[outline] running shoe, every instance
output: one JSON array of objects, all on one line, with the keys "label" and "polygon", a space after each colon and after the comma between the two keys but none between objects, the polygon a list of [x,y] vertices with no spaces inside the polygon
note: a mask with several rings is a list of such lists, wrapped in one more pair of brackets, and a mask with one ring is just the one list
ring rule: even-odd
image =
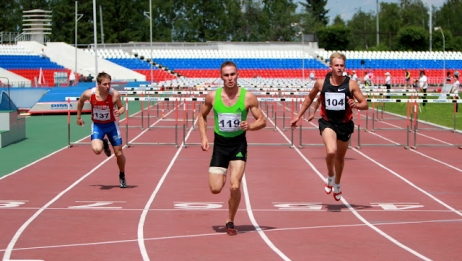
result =
[{"label": "running shoe", "polygon": [[111,150],[110,150],[108,141],[105,137],[105,139],[103,139],[103,148],[104,152],[108,157],[111,156]]},{"label": "running shoe", "polygon": [[231,236],[233,236],[237,235],[237,231],[234,227],[234,223],[233,222],[230,222],[226,223],[227,234]]},{"label": "running shoe", "polygon": [[336,201],[340,201],[342,197],[341,193],[342,195],[342,192],[340,190],[340,186],[334,186],[334,191],[333,196]]},{"label": "running shoe", "polygon": [[119,178],[120,184],[120,188],[127,188],[126,179],[124,178]]},{"label": "running shoe", "polygon": [[326,183],[324,188],[326,193],[326,194],[330,194],[332,192],[332,188],[334,181],[334,179],[332,179],[329,183],[329,179],[327,176],[326,181]]}]

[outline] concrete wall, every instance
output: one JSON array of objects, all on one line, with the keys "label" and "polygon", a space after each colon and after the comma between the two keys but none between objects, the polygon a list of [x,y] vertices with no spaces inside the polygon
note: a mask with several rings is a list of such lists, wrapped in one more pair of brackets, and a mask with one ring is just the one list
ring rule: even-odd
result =
[{"label": "concrete wall", "polygon": [[8,145],[22,140],[26,138],[26,127],[25,118],[19,115],[18,111],[0,111],[0,132],[0,148]]},{"label": "concrete wall", "polygon": [[10,86],[15,87],[31,87],[31,80],[28,79],[12,72],[4,69],[0,67],[0,81],[4,84],[10,84]]}]

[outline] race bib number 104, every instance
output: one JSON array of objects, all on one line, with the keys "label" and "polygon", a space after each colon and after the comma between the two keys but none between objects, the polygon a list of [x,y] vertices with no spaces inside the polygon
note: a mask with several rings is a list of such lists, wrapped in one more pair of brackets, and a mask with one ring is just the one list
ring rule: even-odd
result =
[{"label": "race bib number 104", "polygon": [[345,110],[345,93],[336,93],[326,92],[325,95],[325,104],[326,110],[331,110],[336,111]]}]

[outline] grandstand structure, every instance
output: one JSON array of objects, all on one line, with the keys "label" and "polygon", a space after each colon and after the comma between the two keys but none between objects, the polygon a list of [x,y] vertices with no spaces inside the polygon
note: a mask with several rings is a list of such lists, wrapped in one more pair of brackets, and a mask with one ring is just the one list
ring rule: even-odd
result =
[{"label": "grandstand structure", "polygon": [[[255,79],[250,81],[267,81],[269,86],[271,81],[280,82],[284,79],[294,79],[293,83],[304,84],[313,80],[308,76],[313,72],[316,78],[321,78],[329,71],[328,60],[331,52],[319,48],[313,43],[238,43],[226,42],[192,43],[155,43],[151,49],[148,43],[106,44],[98,47],[96,54],[91,44],[86,48],[75,49],[71,44],[51,42],[44,44],[33,41],[20,41],[15,44],[0,44],[0,76],[8,78],[11,85],[15,87],[44,86],[50,87],[68,85],[56,80],[56,73],[65,73],[66,77],[71,73],[87,76],[91,74],[95,76],[96,61],[99,69],[112,75],[115,81],[136,82],[154,82],[159,84],[176,82],[187,83],[188,79],[196,84],[198,81],[211,82],[219,81],[219,67],[224,60],[232,60],[238,65],[240,78]],[[426,52],[340,51],[347,55],[346,67],[349,74],[353,70],[357,71],[358,77],[362,77],[365,70],[374,73],[374,83],[379,85],[385,83],[385,72],[391,73],[393,86],[405,84],[404,76],[406,68],[411,72],[412,78],[417,78],[420,70],[425,70],[429,83],[433,85],[443,85],[445,78],[444,71],[456,71],[462,68],[462,52]]]}]

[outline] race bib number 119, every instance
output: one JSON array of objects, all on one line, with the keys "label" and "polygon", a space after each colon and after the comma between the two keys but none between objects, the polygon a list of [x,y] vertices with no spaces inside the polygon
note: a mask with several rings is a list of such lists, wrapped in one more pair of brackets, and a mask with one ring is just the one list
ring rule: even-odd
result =
[{"label": "race bib number 119", "polygon": [[241,114],[239,113],[220,113],[219,112],[218,117],[219,130],[223,132],[232,132],[241,130],[240,124],[241,122]]}]

